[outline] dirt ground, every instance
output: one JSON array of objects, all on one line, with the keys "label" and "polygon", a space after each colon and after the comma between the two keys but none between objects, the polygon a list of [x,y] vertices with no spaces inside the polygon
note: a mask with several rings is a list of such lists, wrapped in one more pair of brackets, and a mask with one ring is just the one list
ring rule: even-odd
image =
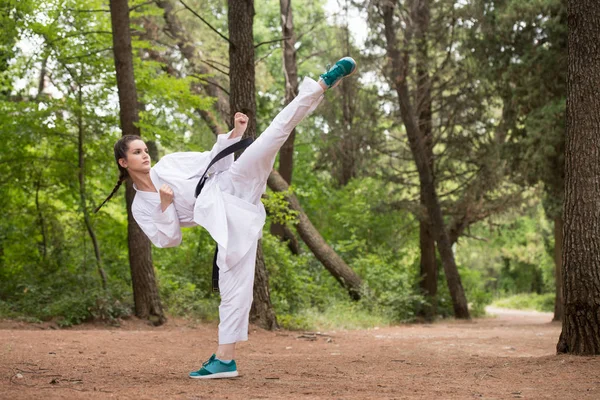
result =
[{"label": "dirt ground", "polygon": [[46,325],[34,325],[8,321],[0,322],[0,399],[7,399],[203,399],[412,399],[600,399],[600,358],[555,355],[555,346],[561,329],[560,324],[552,323],[550,314],[491,309],[498,316],[468,322],[444,321],[429,325],[406,325],[365,330],[314,332],[268,331],[252,328],[249,341],[239,345],[237,358],[240,377],[228,380],[192,380],[186,377],[189,371],[200,367],[202,361],[211,355],[216,345],[216,325],[195,324],[187,320],[171,319],[165,326],[153,328],[138,320],[125,321],[120,329],[88,324],[74,329],[55,330]]}]

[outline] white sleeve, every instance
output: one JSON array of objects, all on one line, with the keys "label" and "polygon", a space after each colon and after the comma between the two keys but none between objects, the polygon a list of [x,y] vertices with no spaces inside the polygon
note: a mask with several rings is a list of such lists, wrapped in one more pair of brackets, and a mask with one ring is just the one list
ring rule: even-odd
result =
[{"label": "white sleeve", "polygon": [[[236,138],[230,139],[232,131],[231,131],[226,134],[222,134],[217,136],[217,140],[210,152],[210,157],[211,161],[218,153],[241,140],[241,136]],[[231,154],[216,163],[211,167],[210,172],[219,172],[224,171],[230,168],[234,161],[234,156],[235,155]]]},{"label": "white sleeve", "polygon": [[132,207],[133,216],[136,221],[142,230],[156,247],[162,248],[178,246],[181,242],[182,236],[179,220],[175,210],[175,206],[172,202],[163,213],[159,205],[155,212],[150,212],[140,207]]}]

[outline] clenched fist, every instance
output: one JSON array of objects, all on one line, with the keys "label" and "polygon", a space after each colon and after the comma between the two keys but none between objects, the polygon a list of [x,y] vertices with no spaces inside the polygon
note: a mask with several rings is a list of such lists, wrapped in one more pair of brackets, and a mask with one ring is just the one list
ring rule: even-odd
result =
[{"label": "clenched fist", "polygon": [[161,210],[164,212],[169,206],[173,201],[173,199],[174,195],[172,190],[167,184],[163,184],[159,191],[161,203]]},{"label": "clenched fist", "polygon": [[234,116],[234,128],[230,138],[235,138],[243,136],[247,128],[249,120],[248,116],[240,112],[237,112]]}]

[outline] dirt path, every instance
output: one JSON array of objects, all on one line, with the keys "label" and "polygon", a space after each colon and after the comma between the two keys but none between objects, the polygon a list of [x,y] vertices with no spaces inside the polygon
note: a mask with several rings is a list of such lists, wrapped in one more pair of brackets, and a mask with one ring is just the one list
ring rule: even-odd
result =
[{"label": "dirt path", "polygon": [[216,325],[196,325],[184,320],[171,320],[165,327],[151,328],[139,321],[127,321],[119,329],[89,326],[66,330],[53,330],[12,322],[0,322],[0,398],[5,399],[156,399],[511,399],[600,399],[600,358],[555,355],[555,347],[560,331],[560,324],[550,322],[550,314],[489,309],[498,316],[467,322],[445,321],[430,325],[408,325],[352,331],[332,331],[314,335],[286,331],[272,332],[252,329],[250,340],[239,347],[238,366],[241,376],[231,380],[198,381],[188,379],[187,374],[211,354],[215,346]]}]

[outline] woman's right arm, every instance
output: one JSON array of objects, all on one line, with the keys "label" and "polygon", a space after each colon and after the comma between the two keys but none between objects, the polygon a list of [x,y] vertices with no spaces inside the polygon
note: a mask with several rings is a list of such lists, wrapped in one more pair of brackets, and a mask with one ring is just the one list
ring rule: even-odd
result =
[{"label": "woman's right arm", "polygon": [[133,216],[136,221],[142,230],[154,245],[160,248],[173,247],[177,246],[181,243],[182,235],[178,217],[173,203],[169,204],[167,208],[163,211],[160,205],[151,211],[143,207],[135,207],[135,202],[132,210]]}]

